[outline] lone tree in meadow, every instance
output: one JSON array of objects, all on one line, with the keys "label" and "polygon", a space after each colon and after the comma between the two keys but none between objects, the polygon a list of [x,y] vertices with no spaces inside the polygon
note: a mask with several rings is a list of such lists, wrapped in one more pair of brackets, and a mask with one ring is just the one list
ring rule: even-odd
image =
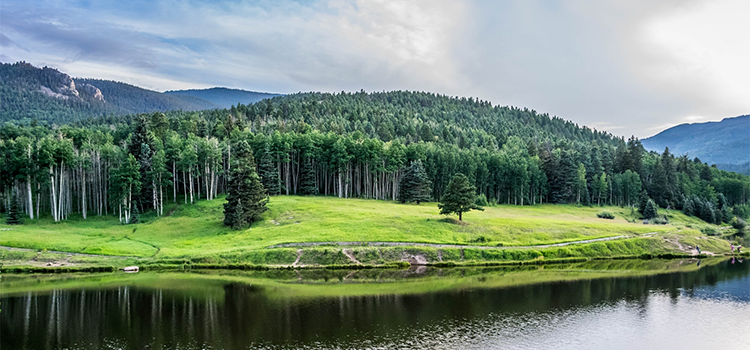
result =
[{"label": "lone tree in meadow", "polygon": [[232,165],[229,176],[227,203],[224,204],[224,224],[235,229],[241,229],[247,225],[260,220],[262,213],[267,210],[268,195],[260,180],[258,175],[255,170],[255,163],[251,148],[246,141],[241,141],[233,148],[234,152],[232,160]]},{"label": "lone tree in meadow", "polygon": [[476,204],[475,186],[470,183],[467,177],[464,174],[458,173],[453,176],[446,189],[444,194],[441,198],[438,206],[442,215],[448,215],[455,213],[459,215],[459,221],[462,221],[462,214],[471,210],[479,210],[483,212],[484,208]]},{"label": "lone tree in meadow", "polygon": [[432,184],[428,177],[421,160],[415,160],[410,166],[402,177],[399,186],[399,200],[401,203],[414,202],[418,205],[422,202],[426,202],[431,200],[431,186]]}]

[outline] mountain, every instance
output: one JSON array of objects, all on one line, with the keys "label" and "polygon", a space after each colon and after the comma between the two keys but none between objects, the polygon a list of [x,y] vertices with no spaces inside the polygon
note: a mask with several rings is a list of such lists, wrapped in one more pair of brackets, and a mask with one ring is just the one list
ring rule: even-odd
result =
[{"label": "mountain", "polygon": [[719,122],[714,122],[683,124],[667,129],[654,136],[641,140],[644,147],[648,150],[663,152],[665,147],[669,147],[671,153],[678,155],[686,154],[691,158],[696,157],[709,164],[716,164],[726,170],[730,170],[727,166],[739,165],[750,162],[750,114],[731,118],[726,118]]},{"label": "mountain", "polygon": [[244,104],[251,104],[267,98],[270,98],[280,96],[280,94],[268,93],[242,90],[238,89],[232,89],[221,87],[214,87],[216,88],[165,91],[165,94],[168,94],[176,96],[189,96],[202,99],[224,108],[228,108],[239,103]]},{"label": "mountain", "polygon": [[83,119],[105,116],[178,110],[191,111],[214,109],[230,106],[239,103],[250,104],[265,98],[274,97],[279,95],[265,93],[221,88],[175,91],[164,93],[145,89],[125,83],[98,79],[74,78],[59,70],[47,67],[39,68],[25,62],[19,62],[14,64],[0,63],[0,122],[36,120],[40,122],[61,124]]}]

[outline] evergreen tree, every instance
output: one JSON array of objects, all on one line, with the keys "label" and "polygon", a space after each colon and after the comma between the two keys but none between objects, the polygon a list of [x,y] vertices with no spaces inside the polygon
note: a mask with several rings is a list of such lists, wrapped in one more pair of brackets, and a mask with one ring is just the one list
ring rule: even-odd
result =
[{"label": "evergreen tree", "polygon": [[591,201],[590,199],[591,197],[589,191],[587,187],[584,187],[583,189],[583,193],[582,195],[580,204],[584,206],[589,206],[591,205]]},{"label": "evergreen tree", "polygon": [[300,180],[299,193],[303,195],[316,195],[318,192],[316,181],[315,172],[313,165],[312,159],[307,158],[303,163],[300,176]]},{"label": "evergreen tree", "polygon": [[650,198],[647,191],[643,190],[641,193],[639,200],[639,205],[638,210],[641,214],[645,214],[645,210],[647,205]]},{"label": "evergreen tree", "polygon": [[224,205],[224,213],[225,215],[224,224],[232,227],[236,229],[240,229],[247,225],[260,220],[262,215],[267,209],[268,196],[255,170],[255,162],[252,154],[252,150],[246,141],[241,141],[233,148],[235,152],[233,158],[229,177],[227,201]]},{"label": "evergreen tree", "polygon": [[645,207],[643,214],[644,219],[652,219],[656,217],[657,215],[657,205],[653,200],[649,199]]},{"label": "evergreen tree", "polygon": [[597,205],[601,205],[603,201],[606,204],[608,189],[609,191],[609,182],[608,184],[606,173],[601,173],[601,175],[595,178],[595,194],[597,202]]},{"label": "evergreen tree", "polygon": [[421,160],[414,160],[402,177],[399,186],[399,200],[401,203],[414,202],[418,205],[422,202],[426,202],[431,200],[431,183],[422,163]]},{"label": "evergreen tree", "polygon": [[576,203],[581,204],[582,198],[585,206],[586,205],[588,194],[586,176],[586,172],[585,167],[583,163],[579,163],[578,167],[576,171],[576,176],[574,182],[574,187],[576,195]]},{"label": "evergreen tree", "polygon": [[717,195],[717,202],[716,211],[717,221],[724,222],[730,222],[733,216],[729,208],[726,198],[722,192]]},{"label": "evergreen tree", "polygon": [[446,188],[445,193],[442,197],[438,206],[442,215],[448,215],[455,213],[459,215],[459,221],[462,221],[462,214],[471,210],[478,210],[482,211],[485,209],[475,204],[476,194],[476,187],[470,183],[467,177],[464,174],[458,173],[454,175]]},{"label": "evergreen tree", "polygon": [[658,161],[654,163],[652,184],[651,184],[649,192],[653,197],[658,204],[664,207],[668,206],[667,205],[667,195],[666,193],[668,185],[666,175],[661,162]]},{"label": "evergreen tree", "polygon": [[693,216],[695,210],[694,205],[692,200],[688,198],[685,198],[684,201],[682,210],[685,215],[689,216]]},{"label": "evergreen tree", "polygon": [[267,146],[261,157],[261,161],[259,167],[259,174],[263,185],[267,190],[269,195],[277,195],[281,194],[281,182],[278,170],[268,146]]},{"label": "evergreen tree", "polygon": [[705,203],[701,206],[700,217],[700,218],[708,223],[713,223],[716,221],[716,217],[713,205],[709,202],[703,202]]},{"label": "evergreen tree", "polygon": [[9,205],[6,218],[5,219],[6,224],[11,225],[18,225],[23,224],[22,218],[22,214],[20,210],[18,205],[16,196],[11,196]]},{"label": "evergreen tree", "polygon": [[[139,115],[134,118],[134,126],[128,146],[128,153],[134,156],[140,166],[140,179],[146,181],[150,170],[150,161],[154,154],[153,139],[152,135],[148,129],[148,122],[147,115]],[[151,195],[149,186],[144,186],[138,192],[133,192],[133,205],[139,207],[148,203]]]}]

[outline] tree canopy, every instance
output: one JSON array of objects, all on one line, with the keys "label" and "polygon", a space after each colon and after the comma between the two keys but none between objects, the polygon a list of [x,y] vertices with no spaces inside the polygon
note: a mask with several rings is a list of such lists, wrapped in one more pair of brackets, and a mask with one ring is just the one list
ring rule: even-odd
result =
[{"label": "tree canopy", "polygon": [[441,198],[438,206],[442,215],[458,214],[459,218],[459,221],[462,221],[462,214],[472,210],[478,210],[483,211],[484,209],[480,206],[476,204],[476,188],[471,184],[466,176],[460,173],[453,176],[445,191],[445,193]]}]

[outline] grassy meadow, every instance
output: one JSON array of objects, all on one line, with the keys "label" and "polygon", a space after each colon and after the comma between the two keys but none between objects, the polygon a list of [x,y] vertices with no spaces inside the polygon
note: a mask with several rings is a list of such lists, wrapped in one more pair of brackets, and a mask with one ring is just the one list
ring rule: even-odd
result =
[{"label": "grassy meadow", "polygon": [[[539,245],[625,235],[632,238],[582,245],[592,248],[581,253],[579,245],[543,250],[543,256],[606,256],[678,251],[677,241],[685,245],[701,244],[703,249],[716,253],[726,253],[730,245],[724,240],[705,236],[699,229],[709,226],[719,233],[722,229],[675,211],[659,210],[670,218],[670,225],[643,225],[630,208],[610,207],[579,207],[574,205],[492,206],[465,214],[462,224],[457,218],[439,215],[436,203],[407,205],[384,201],[327,197],[276,196],[271,198],[264,220],[243,231],[235,231],[223,226],[223,198],[191,204],[169,204],[166,217],[142,217],[142,223],[122,226],[114,216],[81,218],[73,217],[64,222],[55,223],[49,218],[26,220],[24,225],[12,226],[0,224],[0,245],[30,249],[157,259],[221,257],[225,260],[272,264],[291,264],[296,257],[296,248],[263,249],[276,244],[298,242],[376,241],[453,244],[509,247]],[[311,264],[324,260],[331,263],[349,263],[340,248],[305,248],[311,252],[300,262]],[[389,249],[361,248],[354,251],[355,256],[369,262],[387,261]],[[498,254],[493,250],[467,249],[465,260],[493,259],[484,255]],[[605,210],[617,215],[614,220],[600,219],[595,214]],[[446,260],[460,252],[445,249]],[[425,254],[438,254],[436,249],[422,248]],[[399,260],[396,251],[390,258]],[[509,255],[498,259],[514,258]],[[559,253],[565,249],[571,253]]]}]

